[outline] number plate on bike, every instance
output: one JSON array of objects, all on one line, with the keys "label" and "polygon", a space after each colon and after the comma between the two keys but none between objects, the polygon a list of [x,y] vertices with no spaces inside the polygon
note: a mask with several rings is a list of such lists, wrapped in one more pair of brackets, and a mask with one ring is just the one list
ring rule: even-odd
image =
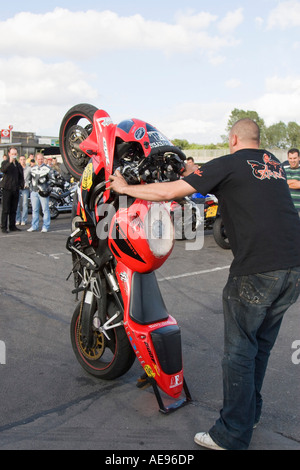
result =
[{"label": "number plate on bike", "polygon": [[218,206],[216,205],[208,208],[206,213],[206,217],[215,217],[217,214]]}]

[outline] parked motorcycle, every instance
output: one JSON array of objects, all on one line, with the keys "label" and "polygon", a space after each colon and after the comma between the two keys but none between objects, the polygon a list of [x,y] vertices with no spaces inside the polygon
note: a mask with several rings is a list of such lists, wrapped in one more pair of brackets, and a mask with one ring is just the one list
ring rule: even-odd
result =
[{"label": "parked motorcycle", "polygon": [[185,197],[184,199],[178,202],[176,201],[172,201],[170,207],[172,220],[174,225],[175,233],[175,240],[191,240],[197,236],[197,231],[200,226],[204,222],[204,218],[201,216],[201,212],[198,205],[189,197]]},{"label": "parked motorcycle", "polygon": [[213,228],[213,232],[214,238],[216,242],[221,248],[226,249],[230,249],[231,247],[223,221],[219,212],[214,223]]},{"label": "parked motorcycle", "polygon": [[[73,293],[83,295],[75,310],[71,322],[71,342],[77,360],[86,371],[101,379],[112,380],[126,373],[137,357],[144,371],[137,386],[152,385],[161,412],[166,413],[181,407],[192,399],[183,374],[181,332],[175,319],[168,313],[154,273],[168,258],[172,251],[174,243],[174,230],[167,204],[148,202],[115,194],[109,188],[109,177],[118,168],[129,184],[145,183],[170,180],[170,172],[175,180],[183,170],[185,155],[154,127],[138,119],[130,119],[115,125],[106,112],[88,104],[79,104],[70,109],[63,119],[60,130],[60,146],[65,166],[74,177],[80,180],[77,194],[74,198],[73,216],[73,231],[67,241],[67,248],[72,254],[75,286]],[[164,403],[161,390],[174,400],[169,406]]]},{"label": "parked motorcycle", "polygon": [[57,218],[60,213],[72,212],[73,198],[77,190],[77,183],[72,184],[68,183],[64,186],[64,190],[56,186],[52,188],[51,193],[49,199],[49,207],[51,220]]},{"label": "parked motorcycle", "polygon": [[196,205],[203,205],[204,209],[204,230],[213,230],[213,235],[216,242],[221,248],[226,249],[230,249],[230,243],[228,239],[224,224],[221,217],[219,208],[218,199],[213,195],[209,194],[204,196],[196,192],[192,197],[192,199]]}]

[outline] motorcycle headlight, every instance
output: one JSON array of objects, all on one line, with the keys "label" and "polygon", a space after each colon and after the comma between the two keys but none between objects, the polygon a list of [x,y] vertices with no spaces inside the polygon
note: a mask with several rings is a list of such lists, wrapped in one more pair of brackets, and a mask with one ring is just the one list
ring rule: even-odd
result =
[{"label": "motorcycle headlight", "polygon": [[39,179],[39,183],[41,183],[42,184],[46,182],[46,177],[40,177]]},{"label": "motorcycle headlight", "polygon": [[167,255],[173,247],[174,237],[174,228],[170,216],[169,212],[166,207],[164,203],[155,203],[151,205],[151,206],[145,218],[144,225],[148,243],[151,250],[154,255],[158,257],[162,257]]}]

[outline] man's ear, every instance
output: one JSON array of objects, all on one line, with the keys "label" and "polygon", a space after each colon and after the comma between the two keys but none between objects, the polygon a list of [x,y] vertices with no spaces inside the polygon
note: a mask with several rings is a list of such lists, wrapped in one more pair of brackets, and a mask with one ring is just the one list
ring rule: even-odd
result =
[{"label": "man's ear", "polygon": [[232,137],[232,142],[231,140],[232,146],[236,146],[237,144],[238,138],[236,134],[233,134]]},{"label": "man's ear", "polygon": [[234,149],[237,144],[237,135],[235,134],[230,134],[229,137],[229,144],[230,152],[233,153],[234,151]]}]

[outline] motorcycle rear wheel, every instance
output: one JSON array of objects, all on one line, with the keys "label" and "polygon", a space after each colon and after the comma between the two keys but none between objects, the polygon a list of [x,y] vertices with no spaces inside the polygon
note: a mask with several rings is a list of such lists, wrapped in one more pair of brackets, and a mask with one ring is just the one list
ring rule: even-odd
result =
[{"label": "motorcycle rear wheel", "polygon": [[216,242],[221,248],[226,249],[230,249],[230,243],[228,239],[222,218],[218,216],[215,221],[213,227],[213,235]]},{"label": "motorcycle rear wheel", "polygon": [[59,136],[60,148],[62,158],[68,172],[78,181],[80,178],[85,167],[91,158],[77,148],[88,136],[89,136],[93,129],[93,117],[98,108],[92,105],[83,103],[76,105],[69,110],[64,117],[61,124]]},{"label": "motorcycle rear wheel", "polygon": [[[93,344],[90,348],[86,346],[83,341],[80,319],[81,304],[79,303],[75,310],[72,318],[70,331],[72,347],[79,363],[85,371],[98,378],[106,380],[112,380],[126,373],[131,367],[135,359],[135,354],[129,342],[127,335],[123,326],[119,326],[113,329],[106,331],[111,340],[107,339],[104,334],[95,329],[93,332]],[[118,311],[116,305],[111,301],[108,306],[107,319],[112,317]],[[116,323],[120,320],[120,316],[113,321]],[[97,310],[93,315],[97,316]]]}]

